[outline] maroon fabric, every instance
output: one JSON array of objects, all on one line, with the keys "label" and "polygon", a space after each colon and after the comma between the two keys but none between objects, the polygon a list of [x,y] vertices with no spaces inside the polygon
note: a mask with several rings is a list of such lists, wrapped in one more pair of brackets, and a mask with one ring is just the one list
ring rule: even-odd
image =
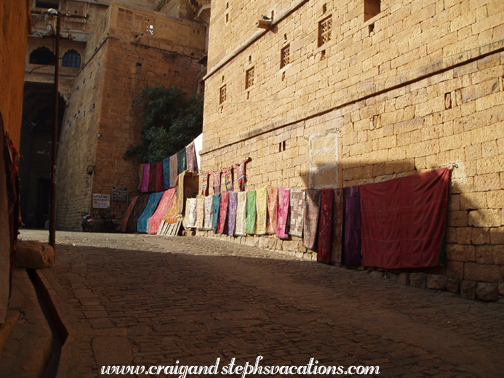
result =
[{"label": "maroon fabric", "polygon": [[227,222],[226,223],[228,211],[229,196],[229,192],[222,192],[221,195],[220,207],[219,212],[219,218],[218,222],[217,233],[223,233],[227,232],[226,226]]},{"label": "maroon fabric", "polygon": [[151,163],[150,166],[150,171],[148,187],[148,192],[155,192],[156,190],[156,178],[157,174],[156,169],[156,163]]},{"label": "maroon fabric", "polygon": [[353,186],[344,188],[344,201],[345,205],[344,222],[344,231],[343,262],[346,265],[361,266],[361,217],[360,194],[359,186]]},{"label": "maroon fabric", "polygon": [[156,192],[159,192],[164,190],[164,186],[163,169],[163,164],[162,162],[158,162],[157,164],[156,162]]},{"label": "maroon fabric", "polygon": [[333,195],[335,191],[332,189],[323,189],[321,196],[321,205],[318,229],[317,250],[317,262],[330,263],[331,259],[331,246],[332,224]]},{"label": "maroon fabric", "polygon": [[364,266],[369,266],[393,269],[430,267],[438,265],[438,260],[445,234],[450,170],[446,168],[421,173],[380,183],[360,185],[361,208],[362,246],[362,262]]}]

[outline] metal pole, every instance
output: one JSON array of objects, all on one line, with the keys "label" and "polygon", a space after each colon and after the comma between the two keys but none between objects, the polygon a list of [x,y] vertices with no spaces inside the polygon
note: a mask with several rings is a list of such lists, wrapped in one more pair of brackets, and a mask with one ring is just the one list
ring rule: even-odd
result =
[{"label": "metal pole", "polygon": [[58,131],[58,110],[59,94],[58,90],[59,80],[59,67],[60,21],[60,14],[58,10],[56,14],[55,50],[54,67],[55,65],[54,76],[54,90],[53,117],[52,140],[51,172],[50,199],[49,235],[49,243],[54,249],[55,245],[56,221],[56,169],[57,159]]}]

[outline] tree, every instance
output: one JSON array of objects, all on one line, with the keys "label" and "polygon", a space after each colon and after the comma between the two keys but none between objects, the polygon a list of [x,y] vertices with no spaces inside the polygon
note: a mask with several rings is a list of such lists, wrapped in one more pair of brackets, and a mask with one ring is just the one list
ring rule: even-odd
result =
[{"label": "tree", "polygon": [[168,89],[158,83],[153,87],[144,88],[140,92],[139,99],[135,105],[142,107],[143,126],[141,131],[142,145],[131,145],[124,155],[125,160],[132,155],[136,154],[144,164],[158,162],[178,152],[193,140],[202,132],[203,116],[203,98],[199,95],[193,95],[188,99],[184,99],[184,94],[178,86],[173,86]]}]

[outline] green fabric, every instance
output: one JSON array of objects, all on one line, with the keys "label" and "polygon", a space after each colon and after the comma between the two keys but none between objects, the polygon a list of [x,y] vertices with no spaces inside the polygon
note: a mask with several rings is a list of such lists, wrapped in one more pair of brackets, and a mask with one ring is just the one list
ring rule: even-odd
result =
[{"label": "green fabric", "polygon": [[186,150],[185,148],[184,148],[177,153],[177,166],[178,174],[180,174],[186,170],[187,169]]},{"label": "green fabric", "polygon": [[256,218],[256,190],[247,191],[246,206],[246,218],[245,225],[247,234],[255,234]]}]

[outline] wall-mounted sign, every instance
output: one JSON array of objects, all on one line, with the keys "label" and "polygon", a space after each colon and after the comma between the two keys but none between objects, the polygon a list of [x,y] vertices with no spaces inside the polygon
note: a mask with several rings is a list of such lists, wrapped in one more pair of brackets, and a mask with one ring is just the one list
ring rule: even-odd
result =
[{"label": "wall-mounted sign", "polygon": [[112,189],[112,200],[115,201],[123,202],[127,202],[128,194],[128,188],[118,187],[113,186]]},{"label": "wall-mounted sign", "polygon": [[109,208],[110,206],[110,195],[108,194],[93,194],[93,208]]}]

